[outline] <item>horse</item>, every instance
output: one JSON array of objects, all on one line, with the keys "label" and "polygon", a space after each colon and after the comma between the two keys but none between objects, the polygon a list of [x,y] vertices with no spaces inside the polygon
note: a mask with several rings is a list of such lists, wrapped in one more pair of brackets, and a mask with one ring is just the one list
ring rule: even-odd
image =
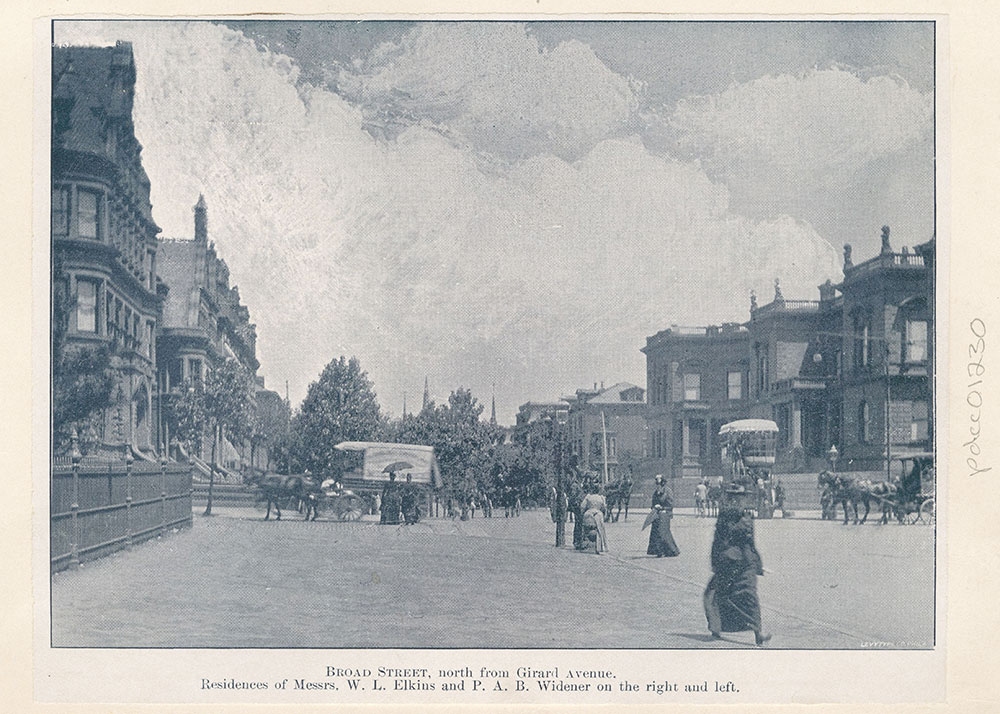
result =
[{"label": "horse", "polygon": [[[884,481],[875,482],[865,479],[857,479],[843,475],[833,474],[824,470],[818,476],[817,486],[829,495],[832,510],[836,508],[835,504],[840,503],[844,510],[844,526],[849,522],[849,507],[854,510],[854,525],[864,524],[871,510],[871,500],[876,500],[880,503],[882,512],[880,524],[886,524],[894,509],[897,489],[894,484]],[[860,516],[859,505],[863,504],[865,509],[864,515]]]},{"label": "horse", "polygon": [[624,508],[625,520],[627,520],[630,499],[633,486],[633,481],[627,476],[626,476],[606,486],[605,491],[609,519],[613,522],[618,522]]},{"label": "horse", "polygon": [[258,490],[258,501],[267,500],[267,510],[264,520],[269,520],[272,504],[276,512],[276,521],[281,519],[280,503],[283,499],[287,503],[293,500],[304,507],[304,520],[317,520],[319,509],[319,503],[322,494],[317,483],[312,479],[303,475],[290,475],[266,474],[254,482]]}]

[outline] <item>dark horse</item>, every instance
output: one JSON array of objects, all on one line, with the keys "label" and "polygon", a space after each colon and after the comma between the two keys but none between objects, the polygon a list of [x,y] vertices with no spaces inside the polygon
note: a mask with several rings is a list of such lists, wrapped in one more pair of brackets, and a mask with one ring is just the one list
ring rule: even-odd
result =
[{"label": "dark horse", "polygon": [[305,520],[317,520],[319,503],[322,494],[316,481],[304,475],[291,475],[265,474],[258,479],[255,484],[258,490],[258,501],[267,500],[267,512],[264,520],[269,520],[272,504],[276,511],[276,519],[281,520],[281,511],[280,506],[281,502],[301,504],[304,508]]},{"label": "dark horse", "polygon": [[630,499],[633,486],[633,481],[626,475],[620,479],[607,485],[605,489],[605,495],[607,502],[607,509],[608,516],[612,522],[617,522],[624,508],[625,520],[627,520]]},{"label": "dark horse", "polygon": [[[854,510],[854,525],[864,524],[871,510],[871,501],[874,500],[880,503],[882,512],[880,523],[885,525],[893,511],[896,488],[894,484],[884,481],[875,482],[863,479],[857,479],[844,475],[822,471],[818,477],[818,488],[829,494],[832,504],[840,503],[844,510],[844,524],[849,523],[849,508]],[[864,505],[864,515],[860,516],[859,505]]]}]

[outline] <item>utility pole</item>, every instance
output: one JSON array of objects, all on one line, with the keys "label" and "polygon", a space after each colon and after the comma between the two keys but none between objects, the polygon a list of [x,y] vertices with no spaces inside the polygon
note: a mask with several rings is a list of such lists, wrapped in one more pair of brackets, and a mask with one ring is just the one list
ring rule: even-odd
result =
[{"label": "utility pole", "polygon": [[606,420],[604,411],[602,409],[601,414],[602,429],[603,445],[603,466],[602,487],[606,487],[608,482],[608,442],[606,426]]},{"label": "utility pole", "polygon": [[563,431],[556,418],[553,418],[551,424],[554,441],[554,459],[556,471],[556,498],[555,511],[556,531],[555,544],[557,548],[563,547],[565,543],[566,501],[566,488],[565,479],[564,456]]},{"label": "utility pole", "polygon": [[885,370],[885,442],[886,446],[885,450],[886,458],[886,481],[891,482],[891,427],[890,423],[891,405],[890,357],[890,350],[888,340],[886,339],[884,348]]},{"label": "utility pole", "polygon": [[290,425],[291,413],[289,393],[289,383],[286,378],[286,404],[288,408],[288,418],[286,422],[286,475],[291,473],[290,465],[291,457],[291,446],[289,437],[290,435]]}]

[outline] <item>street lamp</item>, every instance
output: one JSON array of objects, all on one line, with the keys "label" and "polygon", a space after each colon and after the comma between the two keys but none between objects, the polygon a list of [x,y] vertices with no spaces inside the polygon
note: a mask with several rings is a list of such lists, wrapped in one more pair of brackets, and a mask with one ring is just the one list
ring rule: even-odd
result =
[{"label": "street lamp", "polygon": [[832,445],[830,449],[827,453],[827,456],[831,464],[832,470],[834,472],[836,472],[836,465],[839,457],[839,453],[837,449],[836,445]]}]

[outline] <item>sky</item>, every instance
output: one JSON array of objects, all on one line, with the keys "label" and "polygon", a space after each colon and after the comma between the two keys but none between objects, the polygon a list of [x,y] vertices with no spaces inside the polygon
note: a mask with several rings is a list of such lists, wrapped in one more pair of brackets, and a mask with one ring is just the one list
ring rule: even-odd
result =
[{"label": "sky", "polygon": [[881,225],[891,225],[894,248],[926,242],[934,234],[933,27],[915,22],[303,22],[59,21],[54,28],[56,44],[133,43],[137,68],[134,122],[152,187],[153,216],[168,238],[193,236],[193,204],[205,194],[210,234],[258,328],[258,357],[268,385],[300,401],[325,364],[341,354],[358,356],[387,415],[419,408],[425,377],[437,402],[462,385],[488,406],[495,393],[499,421],[512,424],[519,403],[553,399],[597,382],[645,384],[644,339],[671,324],[702,325],[747,320],[750,290],[766,304],[779,277],[785,298],[816,299],[819,283],[840,280],[843,243],[852,243],[855,263],[877,253]]}]

